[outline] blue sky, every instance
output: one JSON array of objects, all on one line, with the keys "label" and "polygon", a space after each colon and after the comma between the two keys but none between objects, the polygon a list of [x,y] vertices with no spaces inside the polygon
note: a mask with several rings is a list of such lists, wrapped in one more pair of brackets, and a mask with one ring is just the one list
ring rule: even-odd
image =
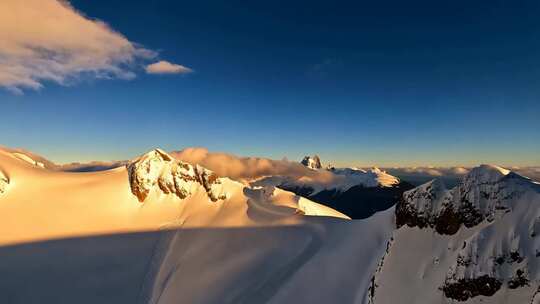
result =
[{"label": "blue sky", "polygon": [[540,2],[524,1],[518,4],[507,1],[456,1],[449,3],[426,1],[351,2],[339,1],[273,1],[266,3],[239,1],[78,1],[70,1],[80,15],[103,21],[130,41],[158,53],[157,57],[192,69],[193,73],[160,75],[146,74],[142,65],[130,67],[137,77],[133,79],[100,79],[82,76],[66,85],[43,79],[41,90],[23,89],[23,96],[1,89],[0,144],[27,148],[59,162],[130,158],[156,146],[170,150],[196,146],[243,155],[298,159],[305,154],[319,153],[322,158],[340,165],[472,165],[485,162],[507,165],[540,165],[540,21]]}]

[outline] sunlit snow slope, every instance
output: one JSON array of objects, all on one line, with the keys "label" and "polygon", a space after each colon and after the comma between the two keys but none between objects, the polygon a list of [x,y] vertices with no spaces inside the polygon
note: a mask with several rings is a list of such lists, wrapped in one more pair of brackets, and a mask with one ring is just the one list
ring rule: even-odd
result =
[{"label": "sunlit snow slope", "polygon": [[70,173],[51,171],[6,151],[0,151],[0,226],[0,303],[294,303],[364,303],[367,298],[370,279],[385,249],[392,230],[393,214],[391,209],[365,221],[352,222],[338,212],[282,190],[271,187],[247,188],[237,182],[215,176],[211,171],[174,160],[161,150],[154,150],[130,162],[124,167],[93,173]]},{"label": "sunlit snow slope", "polygon": [[182,226],[186,227],[203,226],[216,226],[223,227],[297,223],[303,220],[301,214],[346,217],[338,212],[285,191],[273,188],[245,189],[243,185],[226,178],[220,178],[207,169],[177,161],[160,150],[154,150],[132,161],[126,166],[106,171],[86,173],[71,173],[47,170],[27,156],[0,150],[0,225],[3,231],[0,235],[0,244],[79,235],[128,231],[153,230],[165,227]]}]

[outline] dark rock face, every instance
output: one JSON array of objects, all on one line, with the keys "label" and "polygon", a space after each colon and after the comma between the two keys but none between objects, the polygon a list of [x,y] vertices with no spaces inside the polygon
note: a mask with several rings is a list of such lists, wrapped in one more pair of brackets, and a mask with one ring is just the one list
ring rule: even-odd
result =
[{"label": "dark rock face", "polygon": [[510,185],[521,182],[522,177],[516,176],[511,174],[492,177],[486,177],[481,175],[491,173],[484,168],[474,170],[462,180],[460,184],[451,190],[447,190],[440,180],[435,180],[404,193],[403,197],[398,203],[396,210],[396,227],[406,226],[423,228],[427,227],[435,229],[440,234],[453,235],[463,226],[470,228],[476,226],[485,220],[492,222],[496,214],[509,211],[506,202],[519,196]]},{"label": "dark rock face", "polygon": [[509,264],[518,263],[518,264],[523,262],[525,258],[518,252],[520,251],[512,251],[509,253],[504,253],[494,258],[494,261],[496,265],[501,265],[505,263]]},{"label": "dark rock face", "polygon": [[428,222],[428,218],[419,216],[417,210],[410,205],[404,202],[401,198],[396,205],[396,227],[399,228],[405,225],[412,227],[426,228],[431,225]]},{"label": "dark rock face", "polygon": [[416,209],[405,201],[402,199],[398,201],[396,208],[396,224],[397,228],[404,226],[424,228],[428,227],[433,228],[440,234],[447,235],[452,235],[456,233],[462,225],[468,228],[476,226],[483,221],[484,216],[470,204],[465,203],[461,204],[458,210],[454,210],[453,205],[445,205],[439,214],[435,216],[428,217],[418,213]]},{"label": "dark rock face", "polygon": [[446,297],[452,299],[460,301],[465,301],[470,298],[475,297],[480,295],[485,296],[491,296],[495,294],[501,287],[502,283],[498,280],[494,278],[486,275],[475,278],[468,279],[461,279],[456,282],[448,283],[450,282],[445,283],[442,290]]},{"label": "dark rock face", "polygon": [[2,171],[0,169],[0,194],[4,193],[6,190],[9,184],[9,179],[6,174]]},{"label": "dark rock face", "polygon": [[[537,183],[499,167],[485,165],[471,170],[471,174],[466,175],[458,185],[448,190],[441,181],[431,181],[405,193],[398,203],[395,210],[397,228],[403,227],[395,234],[398,238],[398,247],[389,255],[393,265],[404,263],[411,263],[411,267],[407,269],[407,278],[414,280],[418,268],[424,275],[409,288],[415,288],[416,294],[424,292],[421,282],[428,276],[432,283],[436,282],[444,297],[443,302],[474,301],[489,303],[496,297],[498,302],[519,303],[540,303],[540,292],[535,292],[531,301],[523,301],[529,297],[529,292],[537,287],[535,279],[538,275],[537,263],[540,252],[536,238],[540,229],[540,218],[538,214],[540,203],[540,188]],[[386,268],[383,275],[376,275],[373,286],[378,288],[375,293],[385,294],[380,298],[388,300],[387,292],[400,283],[390,280],[394,269]],[[409,258],[411,254],[415,254],[416,246],[408,246],[409,240],[415,240],[418,245],[422,242],[436,244],[433,256],[425,255],[426,251],[419,252],[419,262]],[[406,229],[405,226],[425,228],[434,232],[419,233],[414,229]],[[399,295],[392,298],[394,303],[399,303]],[[407,280],[399,280],[403,286],[408,286]],[[504,299],[501,300],[502,293],[499,289],[504,289]],[[472,228],[461,233],[461,228]],[[433,293],[426,298],[433,299]],[[419,239],[415,239],[417,233]],[[429,303],[434,301],[423,301]]]},{"label": "dark rock face", "polygon": [[334,190],[325,190],[312,195],[313,189],[306,187],[294,187],[282,185],[278,187],[330,207],[341,212],[354,219],[363,219],[369,217],[377,212],[385,210],[393,206],[397,203],[404,192],[415,187],[407,182],[402,182],[393,187],[365,187],[360,185],[352,187],[345,192],[341,192]]},{"label": "dark rock face", "polygon": [[461,213],[457,212],[450,206],[445,208],[435,220],[435,230],[440,234],[452,235],[457,233],[463,222],[462,220]]},{"label": "dark rock face", "polygon": [[529,280],[525,274],[524,270],[518,269],[516,272],[515,276],[512,277],[508,282],[508,288],[511,289],[515,289],[520,287],[529,286]]},{"label": "dark rock face", "polygon": [[522,257],[518,251],[514,251],[510,253],[509,258],[510,263],[515,263],[513,262],[520,263],[522,262],[524,258]]}]

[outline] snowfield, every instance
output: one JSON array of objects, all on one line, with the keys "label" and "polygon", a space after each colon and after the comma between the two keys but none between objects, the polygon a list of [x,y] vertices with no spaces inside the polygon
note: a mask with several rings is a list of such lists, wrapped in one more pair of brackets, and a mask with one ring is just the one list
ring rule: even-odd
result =
[{"label": "snowfield", "polygon": [[[468,172],[456,187],[449,189],[440,181],[435,180],[403,193],[397,205],[362,220],[351,220],[340,212],[276,187],[271,183],[245,184],[220,176],[202,166],[181,162],[158,148],[116,168],[97,172],[75,173],[52,170],[53,163],[19,152],[0,148],[0,303],[302,303],[349,303],[353,304],[422,303],[540,303],[540,207],[540,184],[501,167],[483,165]],[[380,177],[378,187],[384,188],[380,181],[395,182],[377,169],[370,172],[344,168],[330,174],[366,178]],[[313,171],[321,170],[319,159],[306,161]]]},{"label": "snowfield", "polygon": [[[248,188],[227,178],[213,177],[211,171],[176,161],[161,150],[154,150],[124,166],[112,170],[89,173],[72,173],[52,171],[6,151],[0,151],[0,168],[4,187],[0,195],[0,274],[0,303],[281,303],[285,302],[328,303],[336,299],[343,303],[362,303],[367,297],[369,281],[384,250],[392,229],[392,211],[382,213],[366,221],[352,222],[343,214],[285,191],[271,187]],[[357,231],[371,231],[360,236]]]},{"label": "snowfield", "polygon": [[154,230],[166,227],[236,227],[266,225],[301,224],[306,218],[300,215],[332,216],[347,219],[348,217],[336,211],[288,192],[271,187],[257,188],[246,188],[238,182],[216,176],[210,171],[199,166],[193,166],[174,159],[161,150],[154,150],[134,160],[127,165],[110,170],[85,173],[74,173],[48,170],[15,154],[0,150],[0,183],[2,191],[0,195],[0,222],[4,231],[0,236],[0,244],[16,243],[54,238],[90,235],[108,233]]}]

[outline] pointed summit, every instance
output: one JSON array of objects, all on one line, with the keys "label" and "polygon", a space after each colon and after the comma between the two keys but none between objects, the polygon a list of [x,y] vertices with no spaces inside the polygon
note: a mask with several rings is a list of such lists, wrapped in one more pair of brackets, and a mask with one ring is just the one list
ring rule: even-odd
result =
[{"label": "pointed summit", "polygon": [[320,159],[318,155],[315,155],[311,156],[305,156],[301,162],[301,164],[311,169],[316,170],[321,169],[322,167]]},{"label": "pointed summit", "polygon": [[191,195],[193,191],[196,187],[203,187],[211,201],[215,201],[225,199],[226,195],[223,191],[221,184],[221,180],[215,173],[200,166],[195,166],[175,159],[161,149],[155,149],[128,163],[128,167],[131,190],[140,202],[144,202],[147,197],[154,189],[159,190],[166,194],[175,194],[178,198],[183,199]]},{"label": "pointed summit", "polygon": [[493,183],[498,181],[502,178],[510,173],[511,171],[495,165],[483,164],[479,166],[472,169],[464,178],[464,180],[477,184],[486,183]]}]

